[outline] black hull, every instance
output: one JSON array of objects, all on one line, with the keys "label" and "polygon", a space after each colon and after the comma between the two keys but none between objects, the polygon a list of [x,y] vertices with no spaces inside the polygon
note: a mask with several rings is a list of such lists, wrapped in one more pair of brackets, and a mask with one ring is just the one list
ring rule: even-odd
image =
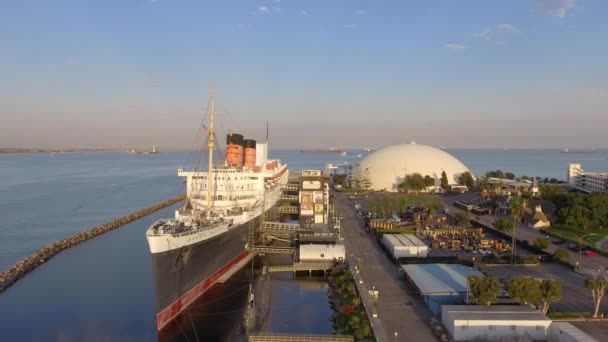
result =
[{"label": "black hull", "polygon": [[209,277],[239,255],[245,251],[248,223],[229,230],[230,231],[208,240],[166,252],[152,255],[156,288],[157,313],[168,307],[182,296]]}]

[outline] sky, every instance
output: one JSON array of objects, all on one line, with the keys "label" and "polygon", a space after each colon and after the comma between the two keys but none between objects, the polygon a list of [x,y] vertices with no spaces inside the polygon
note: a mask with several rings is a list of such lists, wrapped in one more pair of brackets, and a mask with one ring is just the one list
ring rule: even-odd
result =
[{"label": "sky", "polygon": [[191,148],[209,106],[209,89],[216,88],[219,135],[229,129],[255,139],[264,139],[267,120],[270,127],[270,138],[274,148],[375,147],[412,141],[438,146],[485,148],[545,148],[608,147],[608,41],[607,0],[434,1],[276,0],[219,1],[169,0],[0,0],[0,147],[125,148],[130,147]]}]

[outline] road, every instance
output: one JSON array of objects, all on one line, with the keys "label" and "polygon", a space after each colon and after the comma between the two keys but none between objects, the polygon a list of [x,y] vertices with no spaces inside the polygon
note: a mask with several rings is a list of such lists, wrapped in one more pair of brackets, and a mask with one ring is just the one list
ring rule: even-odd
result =
[{"label": "road", "polygon": [[[356,264],[359,274],[354,273],[358,288],[374,329],[375,334],[379,341],[436,341],[437,339],[433,333],[429,323],[433,315],[417,294],[413,294],[403,278],[402,270],[383,252],[375,239],[368,234],[361,236],[365,230],[363,221],[357,216],[353,207],[353,202],[349,201],[346,195],[339,193],[334,193],[334,202],[336,211],[342,216],[341,226],[347,253],[347,259],[353,270]],[[369,314],[373,307],[368,292],[373,286],[378,292],[378,298],[376,308],[378,317],[374,318]]]},{"label": "road", "polygon": [[[608,258],[600,255],[592,257],[581,256],[578,252],[568,250],[570,257],[569,261],[572,263],[578,263],[580,260],[580,271],[588,275],[595,275],[600,274],[606,275],[606,267],[608,264]],[[524,226],[518,222],[518,228],[516,234],[518,240],[520,241],[527,240],[529,244],[533,244],[536,239],[540,237],[545,237],[545,235],[538,231]],[[454,202],[463,199],[459,196],[441,196],[442,200],[449,213],[455,214],[464,211],[460,209],[452,206]],[[496,219],[503,216],[484,215],[482,216],[473,216],[472,221],[476,221],[488,227],[493,227],[493,224]],[[550,247],[545,250],[553,255],[558,248],[562,248],[566,249],[566,243],[558,244],[550,243]],[[505,233],[510,236],[512,233]]]}]

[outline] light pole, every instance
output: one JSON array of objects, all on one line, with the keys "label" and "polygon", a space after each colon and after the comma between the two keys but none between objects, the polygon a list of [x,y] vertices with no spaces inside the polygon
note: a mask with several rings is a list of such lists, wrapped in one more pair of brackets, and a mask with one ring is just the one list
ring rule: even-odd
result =
[{"label": "light pole", "polygon": [[394,341],[396,342],[397,340],[398,332],[394,332]]},{"label": "light pole", "polygon": [[584,239],[587,235],[588,236],[598,235],[594,233],[590,233],[588,234],[584,234],[580,237],[579,244],[579,269],[582,269],[582,243]]}]

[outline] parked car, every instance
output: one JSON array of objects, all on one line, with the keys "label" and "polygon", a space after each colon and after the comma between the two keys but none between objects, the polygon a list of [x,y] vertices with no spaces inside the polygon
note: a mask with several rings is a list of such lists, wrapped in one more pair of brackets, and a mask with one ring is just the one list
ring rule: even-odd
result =
[{"label": "parked car", "polygon": [[567,247],[567,248],[571,250],[576,251],[578,252],[580,249],[580,245],[572,243],[569,243]]},{"label": "parked car", "polygon": [[548,239],[552,242],[551,243],[555,244],[559,244],[563,242],[563,241],[557,238],[553,237],[552,237]]},{"label": "parked car", "polygon": [[595,251],[591,250],[586,250],[588,251],[583,252],[583,256],[584,255],[589,257],[596,256],[599,254]]}]

